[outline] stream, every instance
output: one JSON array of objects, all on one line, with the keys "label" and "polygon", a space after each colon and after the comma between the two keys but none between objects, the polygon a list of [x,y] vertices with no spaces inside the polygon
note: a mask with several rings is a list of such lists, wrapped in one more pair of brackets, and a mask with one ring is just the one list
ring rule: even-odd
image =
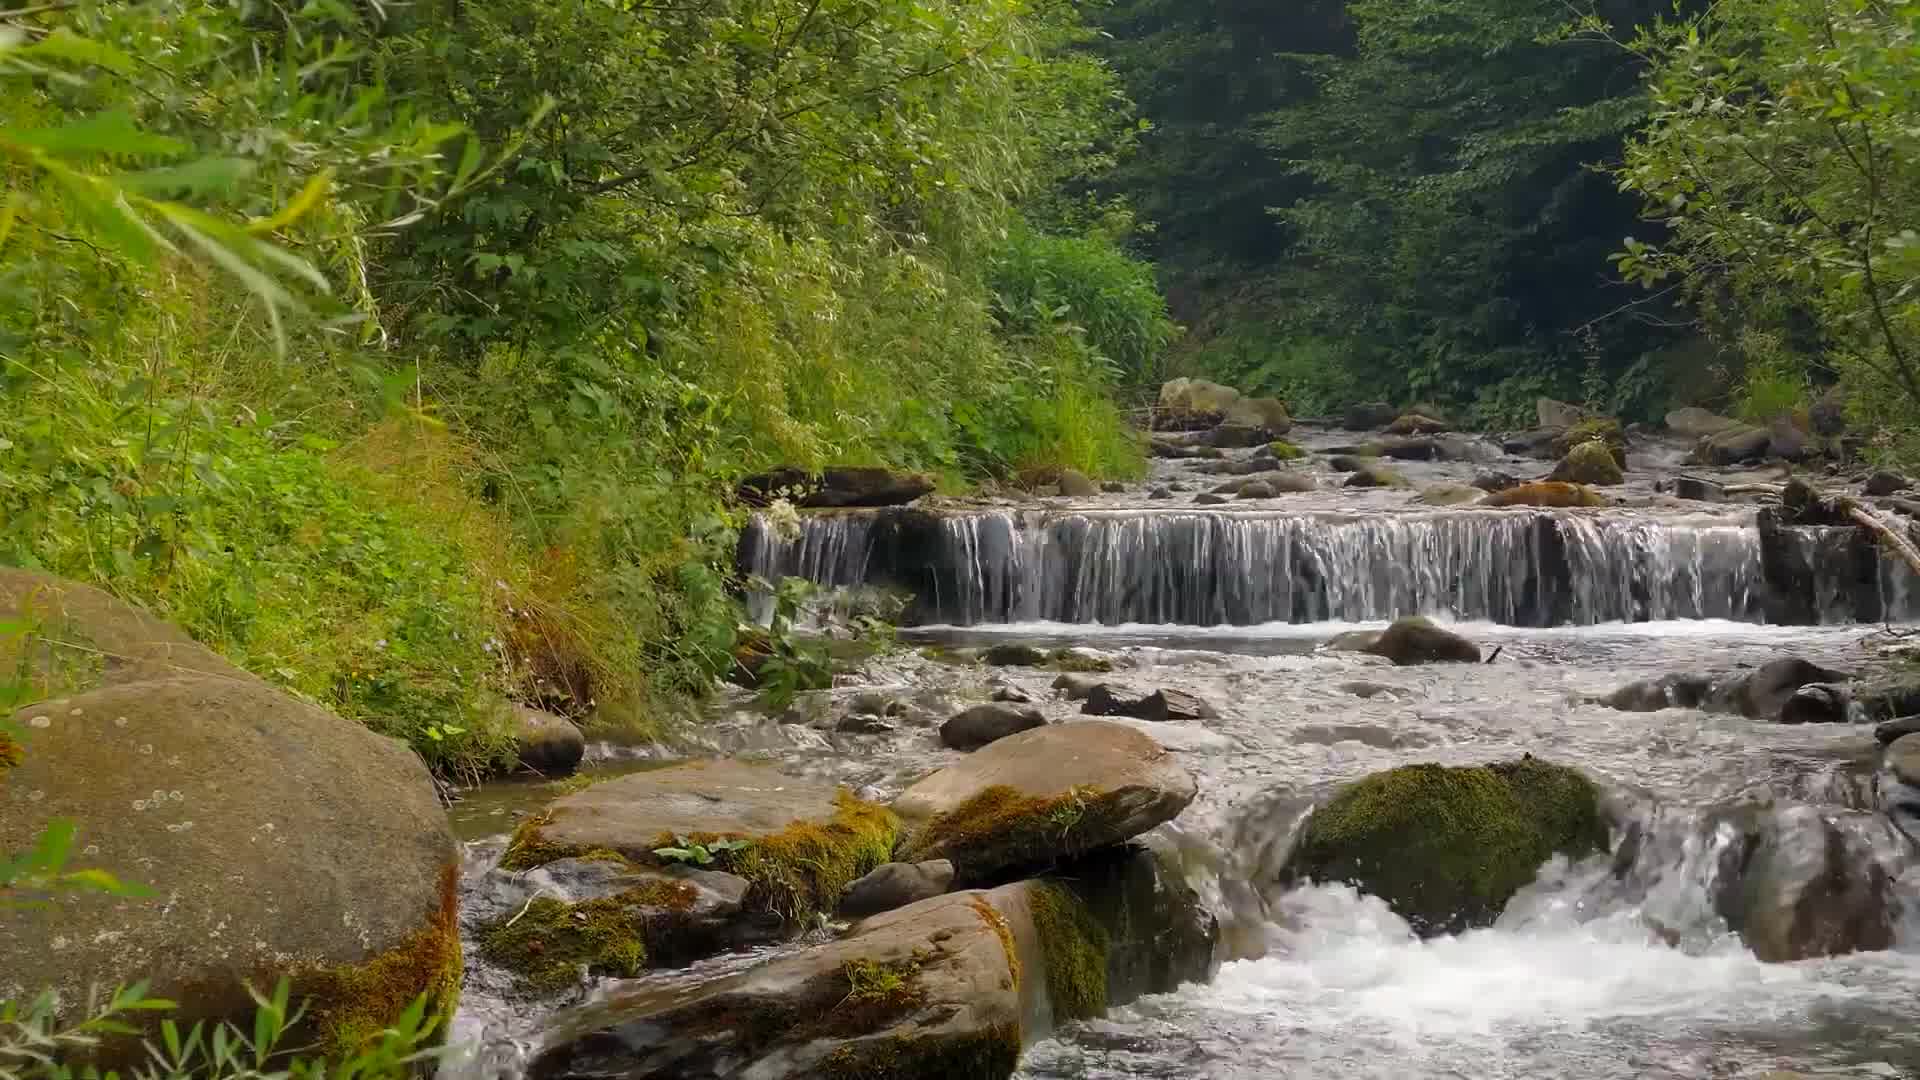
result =
[{"label": "stream", "polygon": [[[1089,500],[943,506],[938,537],[916,550],[933,582],[906,644],[958,647],[1005,642],[1090,649],[1114,661],[1116,682],[1189,691],[1220,709],[1204,724],[1141,724],[1199,777],[1199,799],[1156,836],[1221,922],[1220,975],[1061,1030],[1028,1050],[1020,1075],[1037,1080],[1149,1077],[1613,1077],[1920,1076],[1920,879],[1908,839],[1880,809],[1872,728],[1858,724],[1792,726],[1688,709],[1619,712],[1591,700],[1630,682],[1677,672],[1729,672],[1788,655],[1851,670],[1872,665],[1913,614],[1905,571],[1860,572],[1827,535],[1797,539],[1812,574],[1805,626],[1772,621],[1752,505],[1679,503],[1652,488],[1677,469],[1677,446],[1635,452],[1621,508],[1568,512],[1452,510],[1415,505],[1408,489],[1342,489],[1321,458],[1284,467],[1316,478],[1319,490],[1212,508],[1128,492]],[[1421,942],[1383,903],[1342,886],[1275,887],[1294,830],[1319,799],[1362,775],[1411,762],[1478,764],[1528,754],[1580,768],[1604,788],[1619,827],[1613,855],[1549,863],[1493,927]],[[936,720],[1003,687],[1025,691],[1054,722],[1079,715],[1042,669],[960,666],[911,647],[872,658],[847,685],[807,696],[776,723],[735,695],[693,736],[695,754],[758,754],[881,798],[958,756],[921,725],[876,735],[837,734],[830,720],[851,694],[883,690]],[[1727,923],[1729,896],[1753,905],[1818,893],[1823,909],[1880,913],[1884,928],[1849,955],[1768,964]],[[799,539],[749,536],[748,560],[760,574],[803,573],[832,585],[862,585],[888,570],[872,514],[814,516]],[[1498,655],[1489,664],[1395,667],[1379,657],[1320,648],[1337,633],[1425,611]],[[487,994],[484,973],[471,978],[455,1036],[484,1043],[475,1074],[507,1075],[540,1024]],[[518,815],[553,798],[553,785],[501,785],[456,808],[456,825],[483,869]],[[1530,476],[1546,470],[1481,442],[1467,460],[1404,464],[1415,484],[1460,483],[1489,466]],[[1209,482],[1204,462],[1158,461],[1148,485]],[[1353,438],[1338,432],[1296,431],[1302,446],[1322,450]],[[646,767],[635,755],[607,754],[602,769]]]}]

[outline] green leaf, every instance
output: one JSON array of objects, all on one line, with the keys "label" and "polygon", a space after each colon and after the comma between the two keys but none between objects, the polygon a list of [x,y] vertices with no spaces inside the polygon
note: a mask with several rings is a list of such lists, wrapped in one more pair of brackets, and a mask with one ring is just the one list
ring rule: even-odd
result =
[{"label": "green leaf", "polygon": [[203,198],[233,195],[255,170],[254,164],[246,159],[208,156],[181,165],[161,167],[117,176],[112,178],[128,190],[141,194],[158,197],[188,197]]},{"label": "green leaf", "polygon": [[62,60],[81,65],[101,67],[119,74],[130,74],[134,69],[134,61],[121,51],[94,39],[81,36],[61,25],[38,42],[19,50],[18,55],[37,59]]},{"label": "green leaf", "polygon": [[1,139],[63,157],[86,157],[96,155],[127,156],[172,156],[187,152],[187,144],[179,140],[142,131],[136,127],[127,111],[117,109],[95,114],[85,119],[58,127],[25,129],[0,132]]}]

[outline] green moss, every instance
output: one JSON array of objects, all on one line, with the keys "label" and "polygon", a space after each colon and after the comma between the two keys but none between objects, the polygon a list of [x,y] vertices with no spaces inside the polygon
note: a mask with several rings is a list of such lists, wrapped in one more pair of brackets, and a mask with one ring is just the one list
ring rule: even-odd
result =
[{"label": "green moss", "polygon": [[975,895],[969,904],[986,925],[995,932],[1003,947],[1009,970],[1009,983],[1005,988],[1011,990],[1018,990],[1022,977],[1022,967],[1009,923],[1005,917],[982,896]]},{"label": "green moss", "polygon": [[1047,986],[1055,1017],[1060,1020],[1087,1019],[1104,1014],[1108,998],[1108,957],[1111,939],[1084,902],[1067,888],[1052,882],[1038,882],[1029,890],[1029,900],[1037,936],[1043,953]]},{"label": "green moss", "polygon": [[463,972],[463,960],[457,922],[458,898],[458,867],[450,864],[442,870],[437,906],[430,925],[396,948],[387,951],[362,964],[346,965],[299,976],[293,998],[307,1001],[308,1017],[318,1035],[318,1048],[324,1056],[340,1058],[353,1056],[393,1023],[423,994],[428,998],[427,1016],[437,1019],[437,1030],[444,1034],[456,1008]]},{"label": "green moss", "polygon": [[939,1036],[891,1036],[850,1042],[836,1049],[820,1063],[818,1075],[825,1080],[915,1080],[932,1077],[954,1080],[1003,1080],[1017,1068],[1022,1046],[1018,1026],[1004,1023],[981,1031]]},{"label": "green moss", "polygon": [[696,898],[696,891],[689,883],[660,880],[602,899],[573,904],[546,897],[535,898],[524,910],[501,921],[483,933],[480,946],[483,955],[515,972],[530,988],[547,994],[573,985],[583,965],[594,974],[622,977],[635,977],[646,967],[648,935],[657,931],[660,923],[688,910]]},{"label": "green moss", "polygon": [[1344,789],[1309,819],[1284,872],[1285,879],[1350,883],[1385,900],[1420,933],[1449,933],[1492,923],[1513,893],[1531,881],[1540,865],[1556,851],[1578,857],[1606,847],[1607,835],[1594,786],[1576,771],[1530,759],[1490,767],[1450,768],[1426,763],[1376,773]]},{"label": "green moss", "polygon": [[1624,466],[1625,433],[1618,420],[1609,418],[1596,418],[1583,421],[1569,428],[1554,440],[1553,449],[1557,455],[1564,456],[1574,448],[1595,440],[1604,443],[1609,450],[1618,454],[1617,461]]},{"label": "green moss", "polygon": [[513,871],[527,870],[564,859],[573,858],[615,862],[630,866],[634,865],[627,857],[611,849],[561,844],[548,840],[541,831],[551,820],[550,814],[544,813],[529,818],[516,828],[500,861],[501,868]]},{"label": "green moss", "polygon": [[1068,648],[1057,648],[1047,655],[1047,666],[1053,670],[1065,673],[1110,673],[1113,669],[1113,663],[1106,658],[1081,655]]},{"label": "green moss", "polygon": [[1043,798],[1028,796],[1011,787],[998,785],[985,789],[951,811],[933,818],[910,840],[904,857],[913,860],[948,858],[954,861],[961,881],[1003,868],[1046,865],[1082,854],[1111,839],[1107,823],[1118,811],[1111,794],[1093,786],[1076,787],[1061,795]]},{"label": "green moss", "polygon": [[743,838],[751,841],[746,849],[725,853],[716,866],[749,881],[747,903],[751,908],[777,913],[791,923],[807,923],[814,915],[832,911],[849,884],[889,860],[899,833],[899,820],[887,807],[864,801],[842,788],[836,795],[836,812],[828,823],[798,822],[778,832],[757,837],[734,834],[698,834],[690,838],[700,843]]},{"label": "green moss", "polygon": [[1306,451],[1300,447],[1286,440],[1276,440],[1268,444],[1268,449],[1275,459],[1285,461],[1303,459],[1306,455]]}]

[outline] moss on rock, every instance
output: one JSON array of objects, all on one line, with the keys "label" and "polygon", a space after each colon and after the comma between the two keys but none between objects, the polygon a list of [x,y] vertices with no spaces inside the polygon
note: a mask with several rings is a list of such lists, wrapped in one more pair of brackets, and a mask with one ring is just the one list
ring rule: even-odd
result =
[{"label": "moss on rock", "polygon": [[1551,481],[1597,485],[1616,485],[1624,482],[1624,473],[1613,452],[1604,442],[1596,439],[1575,445],[1562,459],[1549,477]]},{"label": "moss on rock", "polygon": [[1029,892],[1029,905],[1044,959],[1048,993],[1056,1020],[1087,1019],[1103,1015],[1107,1007],[1109,935],[1084,902],[1069,889],[1052,882],[1039,882]]},{"label": "moss on rock", "polygon": [[1478,505],[1488,507],[1508,507],[1523,506],[1555,508],[1599,507],[1609,505],[1605,497],[1580,484],[1552,481],[1540,481],[1521,485],[1488,494]]},{"label": "moss on rock", "polygon": [[427,1016],[436,1018],[436,1030],[444,1035],[457,1006],[463,973],[463,958],[457,922],[458,896],[458,866],[449,864],[442,873],[440,903],[431,924],[407,941],[360,964],[339,966],[302,975],[296,980],[297,997],[304,997],[324,1055],[345,1058],[364,1048],[397,1019],[423,994],[427,997]]},{"label": "moss on rock", "polygon": [[1047,655],[1047,667],[1057,672],[1082,674],[1109,673],[1114,669],[1111,661],[1103,657],[1083,655],[1068,648],[1056,648]]},{"label": "moss on rock", "polygon": [[[714,867],[747,879],[750,889],[747,899],[748,909],[774,912],[791,923],[807,923],[815,914],[832,912],[849,884],[890,860],[901,827],[898,818],[886,807],[865,801],[843,789],[837,794],[835,815],[825,823],[799,821],[773,834],[756,838],[739,834],[697,834],[690,838],[700,843],[747,838],[747,848],[724,853]],[[671,838],[657,846],[667,846]]]},{"label": "moss on rock", "polygon": [[1283,879],[1350,883],[1385,900],[1421,934],[1450,933],[1491,923],[1514,893],[1532,880],[1539,866],[1555,852],[1577,857],[1605,849],[1608,837],[1594,785],[1578,771],[1529,758],[1492,766],[1452,768],[1429,764],[1407,766],[1372,775],[1344,789],[1310,817],[1282,875]]},{"label": "moss on rock", "polygon": [[974,873],[976,867],[1020,867],[1044,865],[1091,850],[1111,840],[1109,794],[1092,785],[1075,787],[1058,796],[1031,797],[1010,786],[997,785],[984,789],[949,812],[933,818],[909,840],[905,854],[910,859],[951,857],[962,879]]},{"label": "moss on rock", "polygon": [[687,882],[658,880],[603,898],[571,904],[548,897],[535,898],[525,909],[491,926],[481,937],[481,954],[516,973],[530,989],[543,993],[557,992],[575,983],[583,964],[591,974],[633,978],[648,966],[648,941],[694,904],[698,891]]},{"label": "moss on rock", "polygon": [[1610,418],[1594,418],[1575,424],[1555,438],[1552,447],[1556,456],[1564,457],[1576,448],[1590,442],[1601,442],[1618,465],[1625,467],[1626,436],[1619,420]]},{"label": "moss on rock", "polygon": [[1276,440],[1267,444],[1267,449],[1276,460],[1285,461],[1303,459],[1306,455],[1306,451],[1297,445],[1285,440]]},{"label": "moss on rock", "polygon": [[826,1080],[918,1080],[925,1077],[939,1077],[954,1080],[1003,1080],[1017,1069],[1022,1046],[1017,1026],[1002,1025],[980,1032],[971,1032],[938,1038],[894,1036],[850,1042],[836,1049],[819,1064],[819,1075]]}]

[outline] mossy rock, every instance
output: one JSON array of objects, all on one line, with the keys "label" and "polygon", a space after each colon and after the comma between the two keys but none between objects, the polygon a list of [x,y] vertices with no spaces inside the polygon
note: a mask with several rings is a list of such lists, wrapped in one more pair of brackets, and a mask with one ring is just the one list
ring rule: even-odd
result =
[{"label": "mossy rock", "polygon": [[746,847],[721,853],[713,866],[750,882],[749,909],[777,914],[795,926],[807,924],[815,914],[831,912],[847,885],[889,860],[899,831],[899,821],[887,808],[864,801],[832,783],[788,776],[769,766],[717,759],[639,773],[601,783],[562,798],[517,831],[502,862],[508,868],[523,869],[565,858],[607,853],[641,867],[662,865],[655,851],[683,837],[696,842],[745,841]]},{"label": "mossy rock", "polygon": [[1197,783],[1157,741],[1132,727],[1107,721],[1078,721],[1041,727],[1003,738],[911,786],[893,805],[911,830],[902,853],[909,860],[951,859],[962,884],[984,882],[1019,868],[1043,867],[1130,839],[1178,815],[1195,798]]},{"label": "mossy rock", "polygon": [[[102,867],[151,889],[158,899],[88,894],[72,897],[51,911],[0,905],[0,940],[9,943],[0,973],[0,999],[25,999],[50,988],[71,1004],[86,1001],[89,988],[145,977],[154,995],[180,1002],[173,1019],[250,1021],[254,1007],[243,983],[265,988],[287,975],[296,999],[310,999],[307,1035],[327,1054],[350,1051],[389,1025],[423,993],[437,1013],[451,1012],[463,972],[456,918],[459,853],[426,769],[408,748],[249,677],[197,674],[112,685],[26,707],[13,718],[29,735],[23,761],[0,782],[0,852],[27,851],[47,821],[68,817],[79,826],[77,865]],[[195,654],[162,637],[168,665]]]},{"label": "mossy rock", "polygon": [[1553,482],[1607,486],[1622,484],[1625,478],[1621,463],[1617,461],[1613,449],[1597,438],[1575,445],[1556,466],[1549,478]]},{"label": "mossy rock", "polygon": [[1578,771],[1528,757],[1512,762],[1463,769],[1423,763],[1376,773],[1343,789],[1309,818],[1281,875],[1284,882],[1346,882],[1383,899],[1423,937],[1492,924],[1513,894],[1532,881],[1541,864],[1556,853],[1578,857],[1606,850],[1608,833],[1595,786]]},{"label": "mossy rock", "polygon": [[1398,667],[1438,662],[1478,663],[1482,657],[1478,647],[1460,635],[1439,626],[1424,616],[1408,616],[1397,620],[1359,651],[1386,657]]},{"label": "mossy rock", "polygon": [[1411,486],[1409,481],[1396,470],[1375,464],[1366,466],[1348,477],[1343,486],[1351,488],[1403,488]]},{"label": "mossy rock", "polygon": [[1307,451],[1293,443],[1285,440],[1275,440],[1268,443],[1266,448],[1270,456],[1277,460],[1287,461],[1304,459],[1307,455]]},{"label": "mossy rock", "polygon": [[1409,412],[1396,419],[1385,428],[1386,434],[1402,436],[1418,436],[1444,433],[1452,430],[1452,425],[1446,421],[1420,412]]},{"label": "mossy rock", "polygon": [[1594,418],[1575,424],[1556,436],[1552,444],[1553,453],[1559,457],[1565,457],[1575,448],[1590,442],[1600,442],[1614,458],[1617,465],[1624,468],[1626,463],[1625,452],[1627,441],[1624,430],[1617,419],[1605,418]]},{"label": "mossy rock", "polygon": [[1444,483],[1430,486],[1422,490],[1416,501],[1424,505],[1433,506],[1454,506],[1470,504],[1478,501],[1484,493],[1481,489],[1468,485]]},{"label": "mossy rock", "polygon": [[1587,508],[1609,506],[1608,498],[1583,485],[1553,481],[1538,481],[1490,493],[1476,505],[1491,508],[1514,507],[1568,508]]}]

